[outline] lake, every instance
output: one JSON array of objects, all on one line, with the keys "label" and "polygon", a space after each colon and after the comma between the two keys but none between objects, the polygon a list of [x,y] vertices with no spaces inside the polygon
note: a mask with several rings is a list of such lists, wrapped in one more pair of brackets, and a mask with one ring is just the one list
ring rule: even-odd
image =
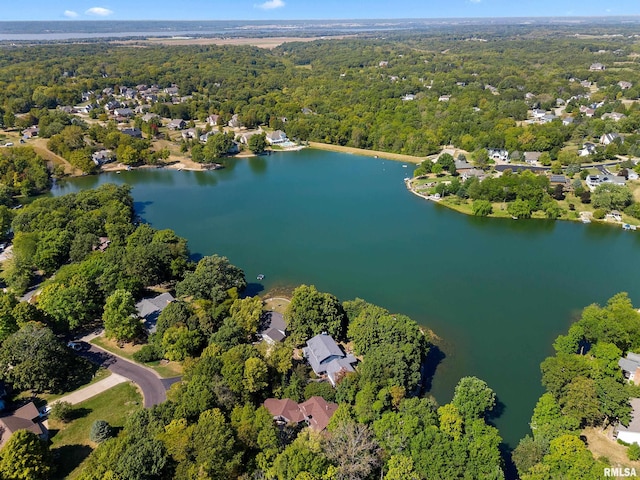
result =
[{"label": "lake", "polygon": [[137,213],[156,228],[170,228],[189,240],[191,252],[202,255],[220,253],[245,270],[249,283],[264,273],[264,289],[310,283],[345,300],[360,297],[398,313],[407,314],[442,338],[443,360],[437,368],[430,391],[441,404],[449,401],[459,378],[474,374],[487,382],[503,405],[502,415],[494,421],[506,442],[513,447],[527,431],[534,404],[542,392],[539,363],[552,352],[551,343],[589,303],[602,303],[619,291],[628,291],[633,301],[640,304],[640,284],[638,280],[640,235],[614,227],[566,222],[476,218],[463,215],[408,193],[402,179],[412,174],[413,167],[404,168],[399,162],[314,150],[305,150],[231,161],[228,169],[206,172],[195,172],[148,169],[74,179],[57,186],[54,195],[95,187],[107,182],[132,184]]}]

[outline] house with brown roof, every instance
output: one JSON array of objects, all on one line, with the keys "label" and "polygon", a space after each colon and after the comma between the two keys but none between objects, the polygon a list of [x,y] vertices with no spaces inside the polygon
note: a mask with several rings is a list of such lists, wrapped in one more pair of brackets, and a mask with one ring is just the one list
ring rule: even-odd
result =
[{"label": "house with brown roof", "polygon": [[317,396],[313,396],[306,401],[299,404],[289,399],[282,399],[268,398],[263,404],[273,417],[275,421],[282,424],[293,423],[298,424],[302,422],[306,422],[310,428],[316,431],[323,431],[328,425],[333,415],[339,406],[334,403],[326,401],[323,397]]},{"label": "house with brown roof", "polygon": [[8,415],[0,417],[0,448],[10,439],[14,432],[25,429],[34,433],[44,440],[48,439],[48,431],[42,423],[38,410],[33,402],[30,402]]}]

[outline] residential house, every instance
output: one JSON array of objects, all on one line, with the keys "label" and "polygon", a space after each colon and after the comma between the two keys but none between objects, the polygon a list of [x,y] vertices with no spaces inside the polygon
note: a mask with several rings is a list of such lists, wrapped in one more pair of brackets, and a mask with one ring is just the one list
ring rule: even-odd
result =
[{"label": "residential house", "polygon": [[182,131],[182,138],[186,140],[189,139],[199,139],[198,129],[194,128],[189,128],[189,129]]},{"label": "residential house", "polygon": [[416,96],[417,95],[411,94],[407,94],[402,97],[402,101],[411,101],[415,100]]},{"label": "residential house", "polygon": [[590,190],[594,191],[597,186],[606,183],[611,183],[617,185],[624,186],[626,181],[624,177],[620,176],[610,175],[590,175],[585,179],[586,183]]},{"label": "residential house", "polygon": [[0,417],[0,448],[4,445],[16,431],[25,429],[34,433],[39,436],[42,440],[47,440],[48,436],[48,431],[41,421],[40,413],[33,402],[30,402],[16,410],[10,414]]},{"label": "residential house", "polygon": [[585,88],[590,88],[592,84],[592,82],[588,80],[584,80],[580,82],[580,85]]},{"label": "residential house", "polygon": [[147,122],[149,122],[154,119],[160,119],[160,116],[154,113],[146,113],[141,117],[142,121]]},{"label": "residential house", "polygon": [[486,177],[486,173],[482,170],[473,168],[473,169],[468,170],[461,173],[461,177],[463,181],[465,181],[471,178],[479,178],[477,179],[482,180]]},{"label": "residential house", "polygon": [[39,135],[39,126],[35,125],[21,131],[23,138],[27,139],[32,138]]},{"label": "residential house", "polygon": [[170,130],[181,130],[185,128],[186,128],[186,121],[182,119],[173,119],[175,120],[171,120],[167,126]]},{"label": "residential house", "polygon": [[524,152],[524,157],[525,163],[530,164],[534,164],[538,163],[540,158],[542,154],[542,152],[538,152],[526,151],[528,152]]},{"label": "residential house", "polygon": [[107,237],[99,237],[98,239],[98,243],[93,246],[92,250],[96,251],[104,252],[109,246],[111,242],[109,238]]},{"label": "residential house", "polygon": [[276,145],[284,143],[288,141],[288,139],[286,135],[283,131],[279,130],[275,130],[277,131],[267,133],[266,136],[266,142],[272,145]]},{"label": "residential house", "polygon": [[438,100],[440,102],[447,102],[451,99],[451,95],[441,95]]},{"label": "residential house", "polygon": [[557,118],[554,114],[545,114],[540,120],[541,123],[546,124],[544,123],[549,123],[553,121]]},{"label": "residential house", "polygon": [[313,111],[310,109],[306,107],[305,107],[301,109],[301,111],[304,115],[308,115],[313,114]]},{"label": "residential house", "polygon": [[633,87],[633,85],[631,82],[625,81],[620,81],[616,84],[623,90],[629,89]]},{"label": "residential house", "polygon": [[262,339],[268,343],[273,344],[282,342],[286,336],[286,325],[282,314],[274,311],[270,311],[265,313],[262,319],[262,323],[259,335]]},{"label": "residential house", "polygon": [[607,68],[601,63],[592,63],[589,69],[591,71],[603,71]]},{"label": "residential house", "polygon": [[619,134],[615,133],[609,133],[602,135],[600,138],[600,143],[603,145],[608,145],[613,142],[617,139],[620,139],[622,142],[622,139]]},{"label": "residential house", "polygon": [[502,161],[507,162],[509,161],[509,154],[507,150],[505,149],[488,149],[487,151],[490,159]]},{"label": "residential house", "polygon": [[114,109],[113,114],[117,117],[123,117],[128,118],[133,116],[134,114],[133,110],[129,108],[118,108]]},{"label": "residential house", "polygon": [[539,120],[543,118],[547,113],[545,110],[539,109],[533,109],[531,112],[531,116],[535,119]]},{"label": "residential house", "polygon": [[624,377],[629,381],[640,385],[640,354],[629,352],[626,357],[620,358],[618,362],[618,365],[622,370]]},{"label": "residential house", "polygon": [[229,122],[228,121],[228,126],[232,128],[237,128],[241,127],[241,122],[239,118],[238,114],[234,114]]},{"label": "residential house", "polygon": [[565,185],[568,183],[568,179],[565,175],[553,174],[552,173],[549,178],[551,184],[560,184]]},{"label": "residential house", "polygon": [[210,114],[206,119],[210,126],[217,126],[220,120],[220,115],[214,114]]},{"label": "residential house", "polygon": [[253,131],[245,132],[241,135],[240,136],[240,142],[246,145],[248,145],[248,143],[249,139],[255,135],[259,135],[263,132],[259,130],[255,130]]},{"label": "residential house", "polygon": [[627,116],[623,114],[618,112],[612,112],[610,113],[606,113],[601,116],[601,120],[611,119],[617,122],[626,117]]},{"label": "residential house", "polygon": [[574,122],[574,117],[567,116],[569,117],[563,117],[562,122],[563,126],[567,126],[573,124]]},{"label": "residential house", "polygon": [[100,150],[92,154],[92,160],[95,164],[99,166],[112,161],[116,158],[114,154],[111,150]]},{"label": "residential house", "polygon": [[584,156],[588,156],[595,153],[596,151],[596,145],[592,143],[588,142],[583,144],[583,148],[578,151],[579,156],[584,157]]},{"label": "residential house", "polygon": [[615,428],[613,434],[614,439],[620,440],[629,444],[634,443],[640,444],[640,398],[631,398],[629,403],[630,403],[632,409],[631,416],[631,420],[628,426],[625,426],[619,423]]},{"label": "residential house", "polygon": [[290,423],[298,424],[305,421],[311,429],[320,432],[325,430],[338,407],[336,403],[328,402],[323,398],[319,396],[313,396],[305,402],[299,404],[290,399],[282,399],[270,398],[264,401],[263,405],[270,413],[276,422],[289,424]]},{"label": "residential house", "polygon": [[640,177],[638,173],[635,170],[631,169],[626,169],[626,176],[627,180],[638,180]]},{"label": "residential house", "polygon": [[344,372],[354,372],[352,365],[358,361],[354,356],[345,354],[330,335],[323,333],[312,338],[307,341],[307,347],[303,348],[303,353],[316,375],[326,375],[333,386],[335,386],[340,374]]},{"label": "residential house", "polygon": [[300,409],[303,413],[310,428],[318,432],[325,430],[329,423],[333,415],[338,408],[337,404],[331,402],[327,402],[323,397],[318,396],[314,396],[299,405]]},{"label": "residential house", "polygon": [[455,160],[455,163],[456,171],[461,174],[466,171],[473,169],[473,166],[465,160]]},{"label": "residential house", "polygon": [[178,95],[179,91],[179,88],[175,85],[170,86],[172,87],[168,87],[163,90],[165,94],[167,94],[171,96],[175,96]]},{"label": "residential house", "polygon": [[297,424],[304,421],[305,417],[298,404],[298,403],[290,399],[283,399],[269,398],[264,401],[263,405],[270,413],[277,423],[288,424]]},{"label": "residential house", "polygon": [[136,305],[137,314],[143,321],[145,329],[150,333],[154,333],[156,330],[156,325],[158,317],[167,305],[176,299],[169,293],[164,293],[153,298],[147,298],[140,301]]},{"label": "residential house", "polygon": [[199,138],[200,142],[206,143],[210,137],[218,133],[220,133],[216,131],[211,131],[201,134]]},{"label": "residential house", "polygon": [[120,130],[122,134],[128,135],[134,138],[142,138],[142,132],[140,129],[136,128],[125,128]]},{"label": "residential house", "polygon": [[122,107],[122,105],[119,101],[113,100],[110,101],[106,103],[104,108],[109,112],[115,111],[114,110]]},{"label": "residential house", "polygon": [[378,65],[380,67],[387,67],[388,65],[388,61],[380,61]]},{"label": "residential house", "polygon": [[490,91],[493,95],[499,95],[499,92],[497,88],[491,85],[488,84],[484,86],[485,89]]}]

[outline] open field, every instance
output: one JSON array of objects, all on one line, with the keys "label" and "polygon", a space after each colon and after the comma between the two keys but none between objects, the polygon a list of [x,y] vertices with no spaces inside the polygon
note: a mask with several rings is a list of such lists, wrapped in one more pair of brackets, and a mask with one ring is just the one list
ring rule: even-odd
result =
[{"label": "open field", "polygon": [[191,45],[244,45],[255,46],[259,48],[272,49],[285,43],[294,42],[307,42],[326,39],[341,39],[351,37],[354,35],[326,36],[315,37],[276,37],[252,38],[248,37],[230,38],[181,37],[171,38],[148,38],[144,40],[131,40],[116,42],[115,43],[141,45],[139,44],[180,46]]}]

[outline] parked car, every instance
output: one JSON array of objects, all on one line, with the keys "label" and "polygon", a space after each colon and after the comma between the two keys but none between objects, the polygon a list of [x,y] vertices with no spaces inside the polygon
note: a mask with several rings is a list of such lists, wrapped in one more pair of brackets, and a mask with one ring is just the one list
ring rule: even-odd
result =
[{"label": "parked car", "polygon": [[8,142],[3,146],[8,147],[12,147],[14,145],[13,142]]},{"label": "parked car", "polygon": [[49,414],[51,410],[51,406],[47,405],[45,405],[39,409],[39,416],[42,418],[47,417]]},{"label": "parked car", "polygon": [[78,342],[71,341],[67,343],[67,347],[68,347],[75,351],[79,351],[83,350],[83,346],[82,343]]}]

